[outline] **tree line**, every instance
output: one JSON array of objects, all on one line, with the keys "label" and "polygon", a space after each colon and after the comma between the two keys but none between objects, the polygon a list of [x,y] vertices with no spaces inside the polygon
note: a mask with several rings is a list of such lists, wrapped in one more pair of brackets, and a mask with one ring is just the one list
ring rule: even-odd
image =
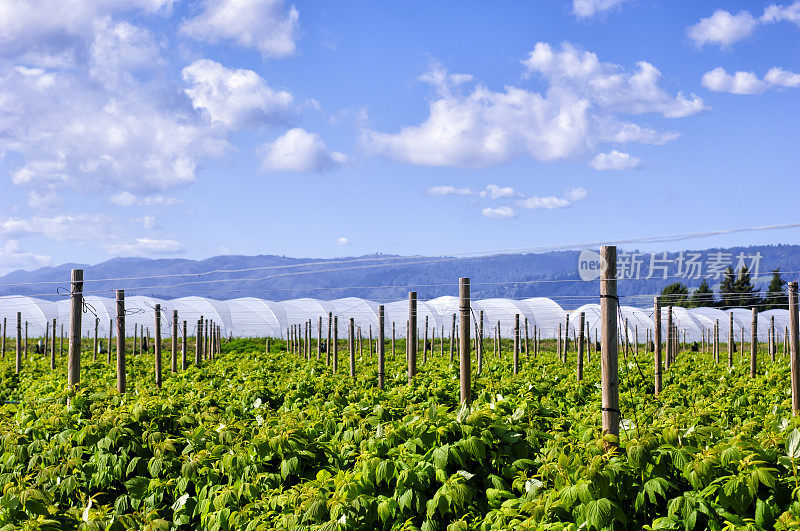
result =
[{"label": "tree line", "polygon": [[762,295],[760,290],[755,289],[752,281],[752,277],[747,267],[742,267],[737,274],[730,265],[725,271],[717,294],[712,290],[707,279],[703,279],[699,287],[690,293],[688,287],[683,283],[675,282],[666,286],[661,291],[665,304],[690,308],[697,307],[715,307],[719,308],[754,307],[761,311],[788,307],[788,298],[786,290],[786,281],[781,278],[780,268],[773,269],[771,280],[766,292]]}]

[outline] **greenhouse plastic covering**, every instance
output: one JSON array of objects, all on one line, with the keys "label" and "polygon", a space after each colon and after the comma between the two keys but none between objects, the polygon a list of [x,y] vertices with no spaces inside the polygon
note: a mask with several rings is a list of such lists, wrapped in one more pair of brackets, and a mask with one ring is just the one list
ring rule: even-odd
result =
[{"label": "greenhouse plastic covering", "polygon": [[[177,310],[179,331],[186,321],[187,335],[195,335],[198,319],[211,320],[220,327],[225,337],[285,337],[288,327],[295,325],[305,326],[310,322],[312,336],[316,339],[322,319],[322,337],[327,337],[329,315],[337,317],[339,338],[347,337],[350,318],[363,337],[377,337],[380,304],[374,301],[352,297],[327,301],[308,298],[280,301],[273,301],[250,297],[222,300],[194,296],[168,300],[142,296],[126,297],[126,334],[132,336],[135,330],[143,329],[154,336],[156,305],[160,305],[163,337],[171,336],[173,311]],[[557,302],[547,298],[510,299],[492,298],[470,301],[474,335],[482,312],[484,337],[493,337],[498,326],[502,337],[513,338],[515,318],[519,314],[521,334],[524,338],[526,321],[531,339],[535,328],[543,339],[551,339],[568,328],[570,337],[577,337],[580,316],[583,312],[590,339],[600,336],[600,304],[587,304],[567,313]],[[20,311],[23,331],[27,322],[30,337],[42,337],[56,319],[59,335],[62,324],[68,334],[70,303],[67,298],[55,302],[24,296],[0,296],[0,319],[5,319],[7,336],[15,336],[16,314]],[[712,330],[717,319],[721,341],[727,341],[731,314],[734,320],[734,338],[749,340],[753,310],[742,308],[729,309],[673,307],[673,321],[687,341],[698,341]],[[451,336],[454,315],[458,315],[458,297],[444,296],[425,301],[417,300],[417,327],[420,338],[424,337],[426,318],[430,337]],[[99,337],[106,338],[112,325],[116,334],[116,300],[109,298],[86,295],[84,299],[81,327],[81,335],[93,337],[96,325]],[[654,329],[653,309],[623,306],[618,311],[619,336],[624,339],[626,319],[628,339],[644,341],[648,330]],[[384,304],[385,338],[391,338],[393,327],[396,338],[405,338],[410,302],[405,299]],[[773,317],[778,340],[782,338],[788,323],[788,310],[778,309],[758,313],[758,340],[766,341]],[[662,308],[662,334],[666,334],[668,309]]]}]

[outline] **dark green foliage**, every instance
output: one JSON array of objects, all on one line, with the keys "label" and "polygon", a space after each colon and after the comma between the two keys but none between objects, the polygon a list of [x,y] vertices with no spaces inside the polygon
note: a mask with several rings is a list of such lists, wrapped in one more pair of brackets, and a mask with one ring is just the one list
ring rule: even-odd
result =
[{"label": "dark green foliage", "polygon": [[699,286],[692,294],[689,301],[689,307],[712,307],[716,305],[713,293],[708,283],[708,280],[704,278]]},{"label": "dark green foliage", "polygon": [[787,282],[781,278],[780,268],[777,268],[772,271],[772,277],[765,296],[764,303],[764,309],[786,309],[788,306],[788,296],[786,290],[786,286]]},{"label": "dark green foliage", "polygon": [[666,306],[678,306],[687,307],[689,302],[688,288],[685,284],[678,282],[674,282],[663,288],[661,292],[662,304]]}]

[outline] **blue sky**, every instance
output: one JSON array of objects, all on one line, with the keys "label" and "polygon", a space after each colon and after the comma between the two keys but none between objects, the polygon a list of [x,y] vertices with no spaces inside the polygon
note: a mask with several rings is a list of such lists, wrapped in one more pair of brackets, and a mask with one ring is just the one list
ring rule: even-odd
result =
[{"label": "blue sky", "polygon": [[[276,254],[306,257],[333,257],[367,253],[436,254],[543,246],[796,222],[796,174],[800,163],[800,2],[672,2],[652,0],[545,0],[537,2],[283,1],[72,0],[0,1],[0,272],[68,262],[99,262],[115,256],[203,258],[220,254]],[[735,244],[798,243],[800,229],[653,246],[660,249]]]}]

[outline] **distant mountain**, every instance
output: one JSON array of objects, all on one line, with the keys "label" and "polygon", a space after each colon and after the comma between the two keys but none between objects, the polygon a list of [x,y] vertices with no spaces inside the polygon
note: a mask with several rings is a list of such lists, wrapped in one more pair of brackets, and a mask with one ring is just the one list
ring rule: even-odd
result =
[{"label": "distant mountain", "polygon": [[[115,289],[125,289],[127,295],[145,295],[166,299],[194,295],[223,299],[251,296],[274,300],[308,297],[331,299],[352,296],[381,301],[405,299],[410,291],[416,291],[421,299],[457,294],[458,277],[471,277],[473,298],[503,298],[552,297],[568,310],[597,299],[599,283],[581,281],[578,272],[579,250],[533,254],[511,254],[466,258],[376,255],[331,259],[293,258],[269,255],[249,256],[218,256],[204,260],[117,258],[95,265],[66,264],[29,271],[15,271],[0,278],[0,295],[20,294],[55,300],[69,289],[70,268],[84,268],[85,293],[113,297]],[[742,264],[758,267],[757,287],[765,290],[771,269],[780,266],[786,280],[795,279],[800,268],[800,245],[771,245],[663,253],[639,253],[634,250],[619,250],[619,292],[624,304],[643,306],[652,304],[652,296],[669,283],[679,280],[694,289],[709,272],[720,271],[727,265],[736,267]],[[713,275],[710,282],[715,287],[721,278]]]}]

